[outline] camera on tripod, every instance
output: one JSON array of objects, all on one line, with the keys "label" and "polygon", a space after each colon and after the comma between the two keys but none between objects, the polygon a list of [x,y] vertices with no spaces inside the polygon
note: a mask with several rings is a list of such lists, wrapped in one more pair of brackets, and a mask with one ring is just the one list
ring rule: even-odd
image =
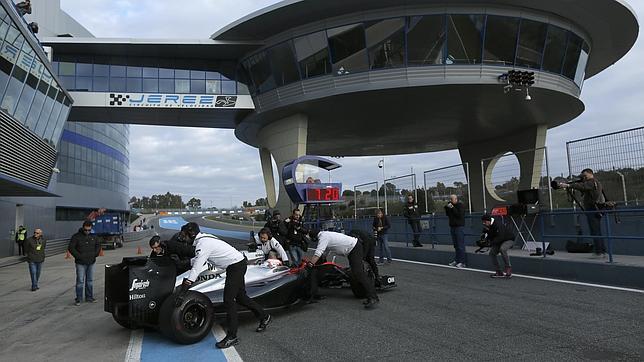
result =
[{"label": "camera on tripod", "polygon": [[560,177],[555,177],[551,182],[551,188],[555,190],[563,189],[562,183],[563,184],[568,184],[577,183],[584,182],[582,181],[584,180],[579,177],[566,177],[568,178]]}]

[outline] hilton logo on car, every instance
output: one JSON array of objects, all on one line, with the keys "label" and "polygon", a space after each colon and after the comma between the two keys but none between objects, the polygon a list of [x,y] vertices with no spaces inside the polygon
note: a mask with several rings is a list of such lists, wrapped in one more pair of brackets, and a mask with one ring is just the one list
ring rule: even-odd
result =
[{"label": "hilton logo on car", "polygon": [[166,94],[141,94],[137,93],[129,94],[125,94],[109,93],[109,106],[118,107],[171,108],[235,108],[237,101],[237,96],[192,95]]},{"label": "hilton logo on car", "polygon": [[135,290],[142,290],[147,288],[150,284],[149,280],[143,281],[144,280],[133,279],[132,284],[129,290],[131,292]]}]

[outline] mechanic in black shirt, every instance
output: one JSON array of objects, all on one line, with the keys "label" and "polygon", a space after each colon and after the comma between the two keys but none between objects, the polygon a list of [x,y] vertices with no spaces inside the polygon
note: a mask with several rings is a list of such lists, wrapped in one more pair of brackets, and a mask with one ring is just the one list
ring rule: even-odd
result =
[{"label": "mechanic in black shirt", "polygon": [[285,223],[281,218],[281,214],[279,210],[274,210],[270,219],[269,218],[263,227],[270,229],[272,235],[280,244],[288,253],[289,251],[289,246],[287,241],[288,231],[287,227]]},{"label": "mechanic in black shirt", "polygon": [[460,268],[465,267],[467,263],[466,258],[464,234],[465,218],[465,207],[458,199],[457,195],[450,195],[450,200],[445,207],[445,212],[449,219],[449,223],[451,236],[455,250],[455,260],[448,265]]},{"label": "mechanic in black shirt", "polygon": [[376,240],[374,236],[367,233],[361,230],[356,229],[349,231],[348,235],[354,237],[358,238],[362,243],[363,249],[363,254],[364,260],[370,267],[374,274],[375,278],[375,286],[378,287],[381,285],[379,271],[377,265],[375,261],[375,248]]},{"label": "mechanic in black shirt", "polygon": [[403,211],[403,215],[407,220],[412,230],[413,234],[413,247],[423,247],[419,240],[421,233],[420,218],[420,214],[417,203],[416,203],[412,194],[408,194],[407,197],[407,202]]},{"label": "mechanic in black shirt", "polygon": [[[486,214],[481,217],[483,225],[484,238],[490,243],[490,250],[489,254],[491,258],[496,271],[491,277],[496,278],[510,278],[512,274],[511,263],[508,255],[508,251],[514,244],[514,240],[516,236],[513,231],[509,226],[505,225],[499,220],[494,219],[488,214]],[[497,256],[500,252],[502,256],[505,267],[505,273],[501,271]]]},{"label": "mechanic in black shirt", "polygon": [[159,236],[153,236],[149,242],[150,247],[152,251],[149,258],[164,258],[171,262],[175,265],[178,275],[190,269],[191,267],[191,260],[195,255],[194,247],[190,246],[174,241],[162,241]]},{"label": "mechanic in black shirt", "polygon": [[285,221],[288,231],[287,237],[291,258],[292,265],[297,266],[301,263],[302,258],[304,254],[304,251],[308,249],[307,241],[306,237],[309,231],[305,228],[301,219],[301,211],[298,209],[294,209],[290,218],[287,218]]}]

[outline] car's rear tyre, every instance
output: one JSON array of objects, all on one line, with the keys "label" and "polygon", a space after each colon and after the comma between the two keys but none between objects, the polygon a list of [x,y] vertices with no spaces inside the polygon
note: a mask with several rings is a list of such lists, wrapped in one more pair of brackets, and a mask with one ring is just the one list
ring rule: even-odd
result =
[{"label": "car's rear tyre", "polygon": [[[353,293],[356,298],[367,298],[367,292],[363,285],[357,282],[355,277],[353,273],[351,273],[350,282],[351,289]],[[363,264],[363,270],[366,275],[367,283],[371,283],[371,285],[375,285],[375,276],[368,263],[363,261],[362,266]]]},{"label": "car's rear tyre", "polygon": [[136,329],[141,328],[138,326],[132,321],[126,318],[118,317],[116,314],[112,313],[113,319],[120,325],[125,328],[130,329]]},{"label": "car's rear tyre", "polygon": [[211,330],[214,319],[214,312],[211,301],[204,294],[189,290],[178,307],[175,306],[176,300],[176,295],[172,295],[165,300],[161,307],[159,317],[159,327],[162,334],[178,343],[185,344],[192,344],[201,341]]}]

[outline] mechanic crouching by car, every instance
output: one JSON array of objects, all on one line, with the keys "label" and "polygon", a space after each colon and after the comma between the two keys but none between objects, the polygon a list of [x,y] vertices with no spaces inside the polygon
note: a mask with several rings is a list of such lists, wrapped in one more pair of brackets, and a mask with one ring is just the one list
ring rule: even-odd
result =
[{"label": "mechanic crouching by car", "polygon": [[150,247],[152,251],[150,255],[150,259],[165,259],[175,265],[177,273],[177,275],[183,273],[191,268],[191,258],[195,256],[194,248],[184,244],[171,241],[162,241],[159,236],[153,236],[149,242]]},{"label": "mechanic crouching by car", "polygon": [[268,259],[270,251],[274,251],[275,253],[282,262],[282,264],[288,266],[290,265],[288,255],[282,246],[273,236],[270,229],[266,228],[262,228],[254,238],[256,243],[258,243],[258,246],[262,251],[267,259]]},{"label": "mechanic crouching by car", "polygon": [[380,288],[380,278],[379,271],[377,265],[375,261],[375,249],[376,241],[375,237],[370,235],[364,231],[357,229],[355,229],[350,231],[348,235],[354,237],[358,238],[361,242],[363,246],[363,254],[364,260],[370,267],[374,274],[375,280],[375,287]]},{"label": "mechanic crouching by car", "polygon": [[367,299],[363,304],[368,309],[373,308],[379,301],[374,285],[368,282],[368,279],[364,271],[362,263],[364,259],[364,249],[362,241],[357,238],[340,233],[331,231],[310,230],[309,234],[312,240],[318,241],[314,254],[308,264],[311,268],[326,253],[333,252],[334,254],[344,256],[348,258],[354,280],[362,286],[366,291]]},{"label": "mechanic crouching by car", "polygon": [[[490,242],[490,250],[489,254],[491,258],[496,271],[490,276],[493,278],[510,278],[512,274],[512,270],[510,261],[508,251],[514,244],[515,234],[508,226],[493,218],[488,214],[486,214],[481,217],[483,225],[484,239]],[[500,252],[505,266],[505,273],[501,271],[497,256]]]},{"label": "mechanic crouching by car", "polygon": [[258,303],[254,301],[246,294],[244,277],[247,269],[247,260],[245,256],[232,246],[212,235],[200,232],[199,226],[194,221],[185,225],[188,239],[195,244],[195,257],[192,261],[192,267],[188,276],[184,279],[176,299],[180,304],[187,292],[200,273],[204,265],[208,262],[212,263],[216,267],[226,270],[226,276],[223,299],[227,315],[227,333],[224,339],[216,343],[217,348],[227,348],[240,343],[237,334],[238,324],[237,303],[249,309],[260,322],[256,332],[263,332],[271,321],[271,317]]}]

